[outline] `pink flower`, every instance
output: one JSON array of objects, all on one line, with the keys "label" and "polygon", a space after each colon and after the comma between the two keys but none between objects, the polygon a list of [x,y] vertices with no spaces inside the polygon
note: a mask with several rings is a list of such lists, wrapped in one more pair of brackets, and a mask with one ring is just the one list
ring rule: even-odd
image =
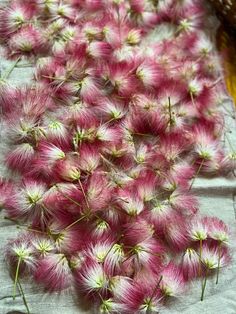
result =
[{"label": "pink flower", "polygon": [[147,61],[143,62],[137,69],[136,71],[136,75],[140,81],[144,84],[145,87],[150,88],[159,85],[162,76],[162,72],[158,65],[150,60],[149,62]]},{"label": "pink flower", "polygon": [[227,249],[228,248],[222,247],[224,248],[220,248],[217,246],[209,246],[206,244],[204,244],[202,250],[201,260],[206,269],[210,270],[214,270],[218,268],[218,267],[221,268],[229,264],[230,260],[229,253]]},{"label": "pink flower", "polygon": [[109,281],[108,282],[108,277],[102,265],[96,262],[92,261],[88,262],[85,263],[87,264],[83,264],[80,271],[78,271],[74,274],[75,278],[76,284],[86,292],[90,293],[98,291],[103,291],[107,290]]},{"label": "pink flower", "polygon": [[34,147],[28,143],[23,143],[18,145],[17,144],[16,148],[9,153],[8,152],[6,161],[9,167],[18,171],[21,172],[27,171],[32,163],[33,159],[34,159],[35,153]]},{"label": "pink flower", "polygon": [[14,203],[13,207],[11,201],[9,205],[6,203],[6,207],[7,213],[10,217],[14,218],[27,220],[32,221],[40,221],[41,223],[45,223],[45,220],[50,211],[43,205],[43,198],[45,193],[47,189],[45,184],[30,180],[26,180],[19,189],[16,190],[12,196]]},{"label": "pink flower", "polygon": [[198,201],[195,196],[194,196],[190,193],[187,191],[180,189],[176,189],[170,196],[169,201],[172,207],[183,214],[187,214],[192,215],[197,213],[198,209]]},{"label": "pink flower", "polygon": [[160,288],[165,297],[174,297],[178,296],[184,291],[185,285],[185,281],[183,277],[183,275],[179,267],[170,262],[170,263],[166,265],[160,274],[162,277],[162,279],[160,283]]},{"label": "pink flower", "polygon": [[227,226],[223,221],[216,217],[205,217],[204,216],[203,221],[207,228],[208,236],[208,237],[217,241],[220,243],[228,243],[229,235],[229,230]]},{"label": "pink flower", "polygon": [[193,249],[191,248],[187,248],[183,256],[181,267],[183,272],[184,278],[187,280],[191,280],[195,278],[199,275],[199,272],[200,262],[198,253]]},{"label": "pink flower", "polygon": [[19,1],[14,1],[9,5],[1,10],[0,15],[0,26],[1,32],[0,30],[1,37],[5,39],[6,41],[13,34],[18,31],[28,23],[32,18],[35,12],[34,13],[34,8],[32,5],[32,3]]},{"label": "pink flower", "polygon": [[38,261],[36,271],[35,269],[34,276],[35,280],[41,284],[42,284],[45,289],[51,291],[60,291],[67,288],[71,286],[72,280],[72,274],[66,257],[64,254],[50,253]]},{"label": "pink flower", "polygon": [[35,28],[31,25],[27,26],[26,26],[14,35],[11,38],[8,45],[9,45],[9,54],[11,57],[24,56],[22,55],[29,56],[34,56],[38,54],[41,54],[47,50],[47,44],[44,39],[42,35],[42,31],[38,30],[40,29]]}]

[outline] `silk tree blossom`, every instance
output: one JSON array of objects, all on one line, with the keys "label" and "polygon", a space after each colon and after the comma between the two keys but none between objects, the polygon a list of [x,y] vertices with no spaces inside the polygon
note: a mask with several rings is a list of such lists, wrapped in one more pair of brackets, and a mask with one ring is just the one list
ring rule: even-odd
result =
[{"label": "silk tree blossom", "polygon": [[14,2],[11,5],[1,10],[0,15],[0,20],[1,37],[8,39],[8,36],[10,36],[19,30],[30,21],[33,16],[35,12],[33,7],[27,3],[19,2],[20,3]]},{"label": "silk tree blossom", "polygon": [[144,267],[153,271],[158,269],[162,264],[162,259],[164,252],[164,247],[154,239],[150,238],[141,242],[134,246],[131,250],[131,256],[129,260],[128,261],[134,264],[135,269],[139,270],[137,269]]},{"label": "silk tree blossom", "polygon": [[206,244],[202,247],[201,260],[205,268],[205,278],[202,286],[201,301],[203,301],[204,297],[205,289],[206,287],[207,277],[209,273],[215,270],[217,270],[217,275],[216,284],[218,283],[219,273],[220,268],[224,267],[225,266],[229,263],[230,259],[227,248],[221,248],[217,246],[209,246]]},{"label": "silk tree blossom", "polygon": [[69,287],[70,287],[72,280],[72,274],[66,257],[64,254],[50,253],[38,261],[36,269],[34,273],[35,280],[44,286],[47,290],[52,291],[60,291]]},{"label": "silk tree blossom", "polygon": [[94,172],[90,177],[90,179],[87,185],[87,187],[86,191],[88,204],[93,211],[101,210],[107,206],[111,200],[112,194],[111,196],[112,191],[112,187],[110,183],[107,179],[103,174],[98,172]]},{"label": "silk tree blossom", "polygon": [[199,157],[205,160],[210,160],[214,158],[214,157],[217,153],[219,148],[219,144],[218,143],[207,130],[199,126],[194,129],[194,137],[195,145],[194,150]]},{"label": "silk tree blossom", "polygon": [[205,57],[209,55],[213,49],[213,45],[209,38],[203,34],[200,34],[198,38],[196,43],[193,48],[193,52],[201,57]]},{"label": "silk tree blossom", "polygon": [[15,149],[9,153],[8,152],[6,161],[10,168],[11,167],[13,169],[19,170],[22,172],[28,168],[32,162],[35,155],[35,151],[33,146],[31,144],[27,143],[23,143],[18,145],[17,145]]},{"label": "silk tree blossom", "polygon": [[162,279],[160,283],[160,288],[165,297],[175,297],[179,295],[184,291],[185,287],[185,281],[183,277],[183,275],[179,267],[174,264],[170,262],[169,264],[165,266],[163,270],[161,272]]},{"label": "silk tree blossom", "polygon": [[[7,206],[11,207],[14,206],[15,200],[12,201],[12,196],[14,192],[14,187],[13,182],[9,181],[11,180],[6,180],[0,177],[0,209],[1,209]],[[9,205],[6,205],[7,204]]]},{"label": "silk tree blossom", "polygon": [[10,56],[34,56],[32,55],[43,53],[47,48],[47,44],[42,36],[42,32],[39,29],[35,28],[31,25],[23,28],[17,33],[11,37],[10,41],[9,42],[9,46]]},{"label": "silk tree blossom", "polygon": [[59,160],[56,164],[54,170],[59,174],[57,175],[67,181],[76,181],[80,179],[81,174],[79,166],[79,160],[78,156],[67,156],[67,158],[62,160]]},{"label": "silk tree blossom", "polygon": [[75,279],[77,284],[86,292],[90,293],[98,291],[105,291],[108,289],[109,279],[105,271],[103,266],[99,263],[91,261],[87,264],[82,266],[80,271],[75,273]]},{"label": "silk tree blossom", "polygon": [[166,224],[164,229],[165,231],[165,237],[171,247],[172,250],[177,252],[181,250],[185,249],[189,246],[190,242],[189,236],[188,233],[188,227],[185,220],[181,216],[173,215],[172,219],[173,220]]},{"label": "silk tree blossom", "polygon": [[34,181],[29,180],[24,182],[24,184],[17,190],[16,190],[12,196],[14,200],[14,206],[6,204],[6,209],[9,216],[13,218],[32,220],[34,221],[39,220],[43,221],[48,212],[47,208],[43,204],[43,197],[47,189],[46,188],[45,184]]},{"label": "silk tree blossom", "polygon": [[118,313],[122,310],[122,306],[116,302],[115,302],[113,298],[108,298],[110,299],[104,299],[102,300],[98,310],[100,314],[109,314]]},{"label": "silk tree blossom", "polygon": [[167,201],[161,201],[163,202],[158,201],[154,201],[150,213],[150,221],[154,224],[157,229],[162,228],[169,223],[169,222],[174,215],[174,211]]},{"label": "silk tree blossom", "polygon": [[227,226],[223,221],[216,217],[204,217],[203,219],[205,226],[206,224],[208,235],[208,237],[215,240],[219,242],[219,243],[228,244],[229,236],[229,230]]},{"label": "silk tree blossom", "polygon": [[88,252],[90,258],[94,259],[99,263],[103,263],[104,265],[104,269],[109,273],[113,273],[114,269],[119,269],[123,260],[125,256],[123,246],[122,244],[115,243],[112,241],[107,240],[109,241],[103,242],[105,243],[99,242],[90,248]]},{"label": "silk tree blossom", "polygon": [[110,44],[106,42],[98,41],[94,41],[90,43],[88,47],[88,54],[94,58],[108,58],[110,57],[112,52],[112,48]]},{"label": "silk tree blossom", "polygon": [[141,300],[142,300],[143,294],[143,293],[135,281],[128,277],[122,276],[116,276],[112,278],[111,278],[110,282],[111,290],[113,293],[115,297],[115,301],[119,304],[121,308],[124,312],[133,313],[139,309]]},{"label": "silk tree blossom", "polygon": [[207,226],[202,219],[196,218],[194,218],[191,223],[189,227],[189,234],[190,238],[194,241],[202,241],[207,239],[208,234],[208,230]]},{"label": "silk tree blossom", "polygon": [[195,97],[198,96],[201,92],[203,88],[202,84],[203,83],[199,81],[199,80],[195,78],[196,79],[194,79],[189,82],[188,83],[188,92],[193,96],[191,97]]},{"label": "silk tree blossom", "polygon": [[100,103],[99,101],[99,106],[97,109],[99,114],[103,117],[109,121],[110,120],[116,120],[120,119],[125,116],[126,111],[122,103],[120,103],[116,100],[113,101],[112,99],[101,99]]},{"label": "silk tree blossom", "polygon": [[144,62],[138,67],[136,71],[136,75],[144,85],[146,87],[152,87],[157,85],[161,79],[161,71],[158,66],[158,65],[153,62]]},{"label": "silk tree blossom", "polygon": [[79,152],[79,166],[81,170],[88,172],[93,172],[99,166],[101,157],[97,149],[93,146],[87,145],[82,145]]},{"label": "silk tree blossom", "polygon": [[144,204],[142,200],[137,196],[139,195],[133,195],[129,192],[124,190],[120,190],[118,201],[119,204],[122,210],[124,210],[127,214],[131,216],[135,216],[141,213],[144,209]]},{"label": "silk tree blossom", "polygon": [[192,215],[197,213],[198,209],[198,201],[195,196],[194,196],[190,193],[187,191],[179,189],[177,189],[170,195],[169,200],[169,202],[172,207],[176,210],[179,211],[184,214],[188,214]]},{"label": "silk tree blossom", "polygon": [[38,147],[38,151],[37,158],[35,161],[36,165],[42,169],[46,173],[50,173],[50,172],[55,164],[57,160],[58,161],[64,159],[66,156],[65,152],[59,147],[53,144],[45,142],[41,142]]},{"label": "silk tree blossom", "polygon": [[96,136],[98,140],[106,142],[106,141],[115,143],[113,142],[117,141],[118,142],[122,137],[122,129],[114,128],[114,127],[112,128],[104,125],[100,125],[102,126],[99,126],[96,132]]},{"label": "silk tree blossom", "polygon": [[50,253],[55,252],[56,248],[55,244],[51,239],[46,237],[47,236],[35,236],[37,237],[33,238],[31,242],[33,247],[35,250],[36,251],[35,254],[43,257]]},{"label": "silk tree blossom", "polygon": [[183,273],[184,278],[187,280],[191,280],[199,276],[199,267],[201,267],[198,253],[193,249],[191,248],[187,248],[183,256],[182,262],[181,265]]},{"label": "silk tree blossom", "polygon": [[20,265],[18,266],[22,267],[19,269],[22,270],[28,271],[34,269],[35,267],[36,260],[34,254],[34,249],[29,240],[28,235],[29,234],[23,234],[18,238],[9,242],[11,244],[7,249],[5,254],[6,254],[7,261],[16,266],[18,262]]},{"label": "silk tree blossom", "polygon": [[226,248],[220,250],[217,246],[213,246],[211,247],[206,244],[204,244],[202,250],[202,255],[201,259],[204,266],[209,270],[215,270],[219,267],[221,268],[225,266],[229,263],[230,259],[228,252]]},{"label": "silk tree blossom", "polygon": [[64,142],[68,137],[68,135],[66,127],[64,123],[58,119],[52,117],[51,119],[46,119],[45,122],[45,129],[46,127],[45,133],[47,134],[47,138],[50,140],[58,140]]},{"label": "silk tree blossom", "polygon": [[124,225],[123,231],[124,241],[126,245],[133,246],[137,245],[142,242],[144,242],[152,238],[155,232],[152,224],[149,223],[144,219],[137,217],[137,219],[131,223],[128,223]]}]

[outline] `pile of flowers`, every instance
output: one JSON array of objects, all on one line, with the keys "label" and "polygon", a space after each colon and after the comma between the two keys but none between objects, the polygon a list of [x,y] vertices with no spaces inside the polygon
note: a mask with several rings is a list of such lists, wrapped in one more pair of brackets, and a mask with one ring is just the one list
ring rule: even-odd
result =
[{"label": "pile of flowers", "polygon": [[1,98],[2,122],[5,130],[4,137],[9,147],[4,161],[13,175],[11,179],[2,178],[0,184],[0,203],[8,218],[24,230],[6,246],[6,258],[14,278],[14,298],[17,286],[23,294],[21,278],[28,276],[49,292],[73,288],[75,292],[89,300],[99,313],[158,313],[169,298],[178,297],[192,279],[201,278],[203,291],[198,295],[203,300],[207,277],[215,273],[218,283],[219,269],[230,262],[228,245],[229,232],[225,223],[216,217],[200,216],[198,201],[192,192],[195,177],[200,173],[208,175],[227,174],[235,167],[235,154],[225,154],[220,141],[224,127],[224,121],[219,108],[224,90],[220,65],[212,42],[205,32],[206,10],[200,0],[129,0],[12,0],[0,11],[0,33],[6,56],[14,61],[14,66],[27,61],[35,64],[34,78],[26,87],[14,88],[7,80],[13,68],[1,79]]}]

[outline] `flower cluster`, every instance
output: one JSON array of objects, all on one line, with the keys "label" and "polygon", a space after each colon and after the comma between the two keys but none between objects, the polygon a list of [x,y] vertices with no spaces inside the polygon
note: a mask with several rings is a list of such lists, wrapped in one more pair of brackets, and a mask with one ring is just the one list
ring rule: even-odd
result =
[{"label": "flower cluster", "polygon": [[117,0],[92,1],[88,0],[37,0],[13,0],[0,13],[0,34],[8,58],[29,60],[36,64],[33,82],[26,87],[16,89],[7,87],[2,93],[1,104],[9,149],[6,155],[6,165],[17,175],[14,180],[0,182],[0,204],[6,211],[7,216],[27,229],[7,246],[6,256],[15,273],[15,286],[23,274],[31,276],[48,291],[60,291],[72,286],[96,305],[99,313],[158,313],[166,299],[178,296],[184,291],[187,282],[198,277],[205,277],[214,271],[219,275],[219,269],[227,264],[230,258],[227,246],[229,231],[223,221],[213,217],[201,217],[198,212],[198,202],[191,190],[195,177],[200,173],[212,174],[229,172],[235,163],[231,155],[226,156],[220,143],[224,122],[218,108],[224,91],[219,64],[211,41],[203,31],[206,13],[200,0],[129,1]]}]

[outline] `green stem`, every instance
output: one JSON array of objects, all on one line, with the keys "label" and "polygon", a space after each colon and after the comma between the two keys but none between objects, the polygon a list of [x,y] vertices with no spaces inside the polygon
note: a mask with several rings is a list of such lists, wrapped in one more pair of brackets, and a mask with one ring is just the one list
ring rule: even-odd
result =
[{"label": "green stem", "polygon": [[200,239],[199,248],[199,277],[201,277],[201,266],[202,252],[202,239]]},{"label": "green stem", "polygon": [[21,261],[21,257],[19,257],[18,260],[16,270],[14,282],[13,291],[13,300],[15,300],[16,292],[16,288],[18,280],[20,265]]},{"label": "green stem", "polygon": [[65,231],[67,230],[76,224],[84,219],[89,216],[88,214],[86,215],[84,215],[69,225],[62,231]]},{"label": "green stem", "polygon": [[194,107],[195,107],[195,103],[193,94],[194,93],[190,92],[191,100]]},{"label": "green stem", "polygon": [[217,269],[216,284],[218,284],[219,280],[219,274],[220,266],[221,252],[221,242],[219,245],[218,262]]},{"label": "green stem", "polygon": [[190,191],[194,183],[196,178],[199,174],[203,165],[204,161],[204,160],[203,158],[196,173],[194,176],[194,177],[190,185],[189,189]]},{"label": "green stem", "polygon": [[202,302],[204,298],[205,287],[206,289],[207,276],[207,272],[206,270],[206,274],[202,288],[201,299]]},{"label": "green stem", "polygon": [[83,195],[84,197],[84,199],[86,203],[87,209],[90,210],[90,208],[88,200],[86,195],[82,184],[80,178],[78,181]]},{"label": "green stem", "polygon": [[18,281],[18,286],[22,296],[23,301],[27,311],[27,314],[30,314],[30,311],[26,300],[25,295],[19,280]]},{"label": "green stem", "polygon": [[170,127],[171,127],[173,123],[171,109],[171,104],[170,97],[168,97],[168,105],[169,117],[169,121]]},{"label": "green stem", "polygon": [[5,80],[9,78],[10,75],[19,62],[21,58],[20,56],[12,65],[6,73],[4,74],[3,79],[5,79]]},{"label": "green stem", "polygon": [[69,200],[76,205],[80,207],[81,207],[81,204],[80,204],[76,201],[61,191],[59,187],[56,185],[54,186],[57,188],[58,192],[62,194],[65,198]]},{"label": "green stem", "polygon": [[160,278],[157,283],[156,287],[154,289],[152,294],[148,303],[149,303],[149,306],[154,296],[157,291],[157,289],[158,289],[163,278],[162,274],[160,277]]}]

